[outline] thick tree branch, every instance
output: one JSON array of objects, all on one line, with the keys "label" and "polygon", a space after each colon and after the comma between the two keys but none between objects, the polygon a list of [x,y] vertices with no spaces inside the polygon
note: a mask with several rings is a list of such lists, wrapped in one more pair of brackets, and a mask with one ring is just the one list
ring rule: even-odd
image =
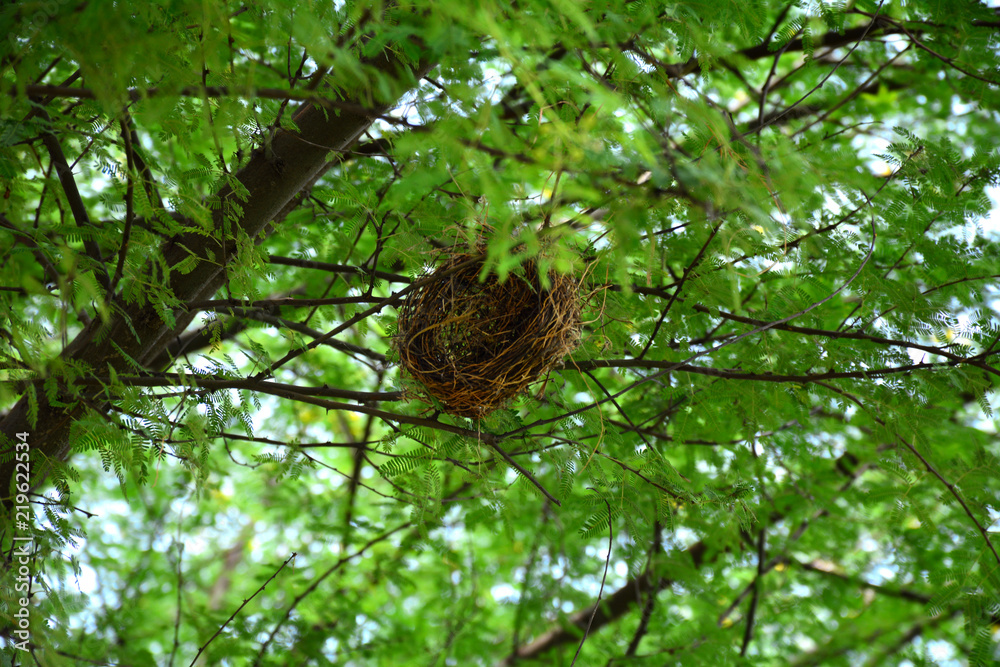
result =
[{"label": "thick tree branch", "polygon": [[[226,185],[213,197],[219,204],[213,207],[213,237],[190,233],[168,240],[161,249],[167,265],[192,267],[190,271],[172,273],[168,288],[182,304],[210,299],[224,282],[226,266],[237,252],[237,244],[224,238],[237,227],[251,239],[260,239],[271,233],[269,225],[327,167],[329,153],[344,150],[358,139],[376,117],[389,109],[397,98],[368,103],[367,92],[356,94],[365,104],[351,102],[337,112],[308,103],[294,115],[298,133],[278,129],[267,152],[258,151],[235,177],[247,197],[239,196],[232,185]],[[60,461],[68,457],[72,427],[89,403],[104,404],[101,392],[88,388],[82,397],[67,392],[50,402],[40,378],[27,391],[33,397],[24,396],[0,423],[0,495],[8,506],[14,474],[14,433],[29,432],[34,443],[36,483],[47,475],[46,460]],[[130,318],[118,313],[108,322],[93,320],[64,350],[61,357],[102,370],[109,367],[128,373],[135,365],[148,366],[190,323],[194,314],[181,307],[173,314],[174,321],[167,323],[152,303],[132,313]],[[432,67],[430,61],[407,66],[389,49],[367,65],[394,82],[394,94],[398,97]],[[234,204],[243,212],[235,221],[227,218]],[[37,400],[37,411],[31,403]]]},{"label": "thick tree branch", "polygon": [[[652,577],[646,572],[631,579],[600,603],[592,605],[569,616],[561,627],[554,628],[544,633],[528,644],[518,648],[517,651],[499,663],[497,667],[509,667],[522,660],[538,659],[547,652],[564,644],[577,642],[589,625],[591,633],[613,622],[630,611],[635,605],[639,604],[645,595],[654,595],[673,583],[673,579],[661,577]],[[686,553],[691,559],[695,569],[699,569],[705,562],[705,557],[709,547],[700,540],[687,549]]]},{"label": "thick tree branch", "polygon": [[[77,186],[72,172],[58,139],[49,128],[41,133],[42,142],[48,151],[67,200],[76,225],[80,228],[84,246],[87,254],[94,263],[94,271],[106,291],[110,291],[111,279],[107,271],[101,251],[96,242],[91,237],[93,227]],[[51,128],[51,119],[44,108],[37,107],[36,114]]]},{"label": "thick tree branch", "polygon": [[[522,660],[538,660],[546,653],[563,645],[576,642],[594,616],[590,628],[592,632],[612,623],[632,611],[633,607],[641,604],[645,595],[654,596],[674,583],[671,577],[652,576],[648,570],[639,575],[631,578],[601,604],[596,604],[572,614],[557,627],[542,634],[533,641],[519,648],[498,664],[498,667],[510,667]],[[711,563],[724,552],[720,551],[709,552],[709,546],[703,541],[698,541],[685,550],[696,570]],[[867,468],[864,464],[848,471],[838,458],[835,470],[849,477],[841,487],[842,492],[855,483]],[[787,541],[794,542],[803,534],[809,524],[809,519],[805,519]],[[775,512],[768,519],[768,523],[772,525],[784,519],[781,513]],[[763,569],[767,572],[782,560],[774,557]],[[828,514],[825,510],[819,510],[812,515],[812,521]]]}]

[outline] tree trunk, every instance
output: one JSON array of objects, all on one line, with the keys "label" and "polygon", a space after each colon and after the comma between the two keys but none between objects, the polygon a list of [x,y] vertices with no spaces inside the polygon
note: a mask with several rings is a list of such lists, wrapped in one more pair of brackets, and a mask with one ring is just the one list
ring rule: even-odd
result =
[{"label": "tree trunk", "polygon": [[[237,198],[231,186],[226,185],[216,195],[220,203],[231,201],[240,205],[244,214],[235,224],[252,239],[262,240],[274,229],[270,224],[301,190],[320,176],[331,152],[346,150],[370,125],[375,118],[391,108],[405,91],[413,87],[433,64],[423,61],[408,67],[389,51],[368,64],[395,82],[395,98],[371,102],[372,91],[359,90],[326,109],[314,104],[304,103],[294,117],[299,133],[277,130],[267,150],[256,151],[250,160],[235,176],[249,194],[245,202]],[[53,462],[66,461],[71,449],[72,425],[89,409],[107,410],[109,398],[97,390],[85,389],[78,399],[63,386],[53,402],[48,399],[42,377],[29,384],[22,398],[0,422],[0,489],[5,510],[9,512],[14,496],[16,433],[27,433],[31,453],[32,489],[46,478]],[[83,363],[103,375],[109,367],[118,372],[134,371],[133,361],[147,368],[162,354],[170,342],[186,329],[196,314],[181,308],[174,310],[175,326],[165,324],[154,306],[149,303],[126,316],[115,313],[106,324],[95,317],[63,351],[61,358]],[[224,283],[226,265],[235,257],[236,247],[233,223],[224,221],[224,205],[214,208],[212,220],[215,233],[212,237],[191,233],[167,241],[161,250],[171,268],[195,254],[197,263],[191,272],[171,274],[170,289],[182,304],[211,298]],[[37,417],[32,417],[31,393],[37,403]]]}]

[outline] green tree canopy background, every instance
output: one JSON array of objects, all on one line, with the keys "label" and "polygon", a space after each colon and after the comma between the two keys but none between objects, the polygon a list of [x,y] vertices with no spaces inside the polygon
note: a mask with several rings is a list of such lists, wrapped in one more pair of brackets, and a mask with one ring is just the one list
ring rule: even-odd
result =
[{"label": "green tree canopy background", "polygon": [[[0,494],[3,498],[2,664],[73,665],[994,665],[1000,658],[1000,453],[994,409],[1000,349],[998,227],[990,196],[1000,177],[1000,16],[973,0],[699,2],[528,0],[524,2],[50,2],[9,2],[0,9],[0,318]],[[478,419],[450,416],[399,369],[392,344],[398,307],[450,252],[484,252],[484,276],[516,279],[530,265],[576,277],[583,310],[580,346],[521,398]],[[30,642],[14,634],[22,598],[14,537],[30,536]]]}]

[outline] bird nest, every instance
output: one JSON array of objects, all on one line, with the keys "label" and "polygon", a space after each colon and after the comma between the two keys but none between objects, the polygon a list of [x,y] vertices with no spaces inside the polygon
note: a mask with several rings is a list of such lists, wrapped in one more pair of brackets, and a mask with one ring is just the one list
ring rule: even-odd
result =
[{"label": "bird nest", "polygon": [[578,282],[572,277],[549,272],[547,287],[542,287],[535,261],[525,261],[521,275],[510,275],[504,282],[491,274],[481,282],[482,256],[455,254],[429,276],[429,280],[410,294],[399,309],[397,334],[394,340],[402,368],[439,402],[444,411],[455,415],[478,418],[506,404],[547,372],[578,345],[581,330]]}]

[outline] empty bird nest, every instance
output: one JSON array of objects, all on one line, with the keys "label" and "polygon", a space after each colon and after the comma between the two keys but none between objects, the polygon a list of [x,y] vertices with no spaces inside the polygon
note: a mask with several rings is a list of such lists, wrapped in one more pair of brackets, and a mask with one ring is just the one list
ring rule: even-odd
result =
[{"label": "empty bird nest", "polygon": [[553,367],[579,343],[581,326],[578,281],[573,277],[549,272],[547,286],[543,286],[534,260],[525,261],[517,275],[512,273],[503,282],[492,274],[480,281],[483,265],[483,255],[454,253],[408,296],[399,309],[397,333],[394,342],[402,368],[439,402],[444,412],[476,419],[508,403]]}]

